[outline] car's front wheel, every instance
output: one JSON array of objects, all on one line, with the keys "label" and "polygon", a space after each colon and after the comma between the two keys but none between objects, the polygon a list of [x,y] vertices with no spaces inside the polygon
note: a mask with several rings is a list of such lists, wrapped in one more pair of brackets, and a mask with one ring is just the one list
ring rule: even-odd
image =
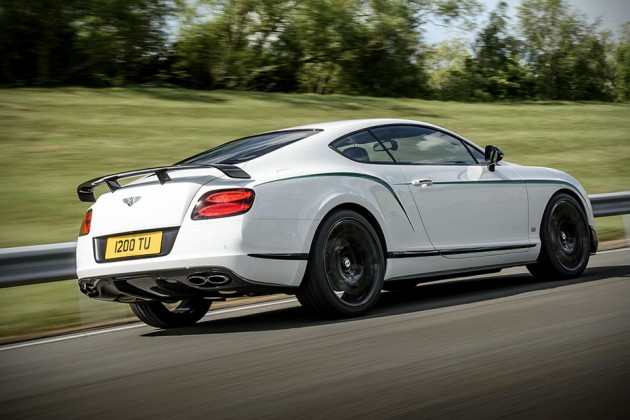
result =
[{"label": "car's front wheel", "polygon": [[361,214],[348,210],[342,210],[334,213],[321,223],[312,245],[306,275],[297,293],[298,300],[309,311],[319,317],[328,318],[350,317],[363,315],[373,307],[379,299],[383,284],[385,266],[382,246],[377,234],[371,224]]},{"label": "car's front wheel", "polygon": [[588,264],[590,251],[590,232],[587,219],[584,211],[576,199],[566,193],[560,193],[551,198],[546,208],[541,225],[541,251],[537,263],[526,266],[535,278],[542,280],[553,280],[575,278],[582,274]]},{"label": "car's front wheel", "polygon": [[133,313],[143,322],[151,326],[163,329],[190,326],[194,324],[202,318],[208,311],[212,302],[208,300],[194,299],[185,299],[173,305],[155,301],[131,303],[130,306]]}]

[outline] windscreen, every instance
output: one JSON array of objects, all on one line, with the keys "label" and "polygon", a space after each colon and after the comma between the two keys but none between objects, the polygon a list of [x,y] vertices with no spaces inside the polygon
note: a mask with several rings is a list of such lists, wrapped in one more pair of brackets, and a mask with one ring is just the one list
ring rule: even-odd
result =
[{"label": "windscreen", "polygon": [[177,163],[178,165],[191,164],[235,164],[248,161],[259,157],[292,143],[310,136],[321,130],[292,130],[290,131],[281,131],[262,134],[235,140],[204,152]]}]

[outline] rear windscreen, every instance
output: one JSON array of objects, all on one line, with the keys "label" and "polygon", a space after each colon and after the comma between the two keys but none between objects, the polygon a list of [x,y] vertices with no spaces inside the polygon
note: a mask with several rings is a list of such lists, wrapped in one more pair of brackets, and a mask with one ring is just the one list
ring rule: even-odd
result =
[{"label": "rear windscreen", "polygon": [[289,131],[281,131],[262,134],[235,140],[204,152],[177,163],[178,165],[191,164],[235,164],[248,161],[264,155],[287,145],[315,134],[322,130],[293,130]]}]

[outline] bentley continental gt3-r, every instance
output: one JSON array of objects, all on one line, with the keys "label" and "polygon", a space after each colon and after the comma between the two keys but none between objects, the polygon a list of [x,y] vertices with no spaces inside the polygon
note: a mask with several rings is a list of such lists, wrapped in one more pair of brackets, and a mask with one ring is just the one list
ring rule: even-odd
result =
[{"label": "bentley continental gt3-r", "polygon": [[[548,168],[520,166],[503,161],[503,152],[496,146],[481,147],[444,128],[418,121],[391,119],[368,119],[319,123],[263,133],[235,140],[168,166],[129,171],[92,179],[78,186],[79,199],[93,203],[83,219],[77,244],[77,272],[81,291],[91,298],[129,304],[139,319],[152,326],[166,328],[192,325],[207,313],[212,302],[239,296],[276,293],[295,294],[302,305],[315,315],[326,318],[358,316],[367,313],[377,302],[382,291],[414,287],[421,282],[464,275],[497,272],[503,268],[525,265],[535,278],[565,279],[580,276],[598,245],[589,198],[579,182],[566,173]],[[96,199],[95,188],[101,184],[109,188]]]}]

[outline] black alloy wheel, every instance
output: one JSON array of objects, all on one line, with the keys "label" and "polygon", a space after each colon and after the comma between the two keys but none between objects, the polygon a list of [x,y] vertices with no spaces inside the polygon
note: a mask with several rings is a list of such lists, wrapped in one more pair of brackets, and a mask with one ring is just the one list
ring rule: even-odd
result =
[{"label": "black alloy wheel", "polygon": [[328,318],[350,317],[363,315],[373,307],[379,299],[383,284],[385,265],[382,246],[375,230],[365,218],[356,212],[348,210],[342,210],[332,214],[320,226],[313,242],[306,275],[297,293],[298,300],[309,311],[319,317]]},{"label": "black alloy wheel", "polygon": [[578,202],[571,196],[565,193],[561,193],[552,197],[548,204],[543,217],[541,228],[541,252],[537,263],[526,266],[530,272],[535,278],[553,280],[574,278],[580,276],[588,265],[590,249],[590,231],[584,211]]}]

